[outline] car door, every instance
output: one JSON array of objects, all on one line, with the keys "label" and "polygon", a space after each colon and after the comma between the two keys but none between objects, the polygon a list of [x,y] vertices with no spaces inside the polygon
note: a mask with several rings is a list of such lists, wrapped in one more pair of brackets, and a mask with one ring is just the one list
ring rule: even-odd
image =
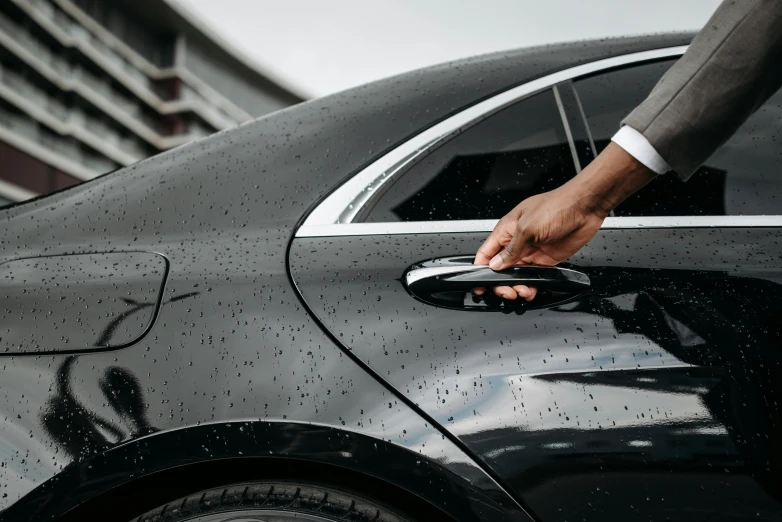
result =
[{"label": "car door", "polygon": [[782,276],[781,214],[782,180],[773,169],[782,98],[776,96],[696,175],[694,189],[667,174],[624,203],[586,247],[557,269],[520,269],[513,277],[535,280],[542,292],[529,306],[472,297],[470,287],[492,283],[493,272],[469,267],[469,261],[498,218],[523,198],[556,187],[571,177],[605,145],[622,117],[647,94],[681,49],[621,57],[554,74],[485,101],[426,131],[343,185],[310,214],[291,245],[289,260],[292,276],[310,310],[353,356],[409,399],[505,484],[536,517],[543,521],[710,520],[780,519],[780,437]]}]

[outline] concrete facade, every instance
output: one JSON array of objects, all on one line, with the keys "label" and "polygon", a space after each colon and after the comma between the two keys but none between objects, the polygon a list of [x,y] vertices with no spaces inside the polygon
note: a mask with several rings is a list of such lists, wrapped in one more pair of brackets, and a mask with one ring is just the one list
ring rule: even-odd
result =
[{"label": "concrete facade", "polygon": [[140,160],[157,153],[302,101],[304,97],[269,73],[259,69],[171,0],[6,0],[0,3],[0,206],[64,188]]}]

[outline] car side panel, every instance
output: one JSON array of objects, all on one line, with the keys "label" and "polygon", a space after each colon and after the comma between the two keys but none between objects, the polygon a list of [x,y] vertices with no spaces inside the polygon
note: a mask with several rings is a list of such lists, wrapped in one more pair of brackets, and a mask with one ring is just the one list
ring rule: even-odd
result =
[{"label": "car side panel", "polygon": [[[315,422],[346,427],[409,447],[441,435],[410,408],[392,400],[396,396],[353,362],[306,312],[288,279],[285,253],[294,229],[307,210],[340,182],[399,143],[466,106],[540,74],[608,56],[687,42],[689,35],[619,40],[499,53],[414,72],[309,102],[165,153],[90,182],[31,202],[0,210],[0,262],[28,257],[133,250],[159,253],[168,259],[170,268],[158,314],[147,336],[129,347],[101,353],[35,356],[0,356],[0,461],[0,510],[8,507],[38,486],[78,462],[148,434],[208,422],[255,418]],[[439,453],[439,445],[429,444],[421,452],[429,458],[466,463],[464,454]]]},{"label": "car side panel", "polygon": [[[353,471],[369,477],[375,477],[426,500],[457,521],[511,521],[526,520],[522,513],[503,505],[503,498],[486,486],[485,479],[475,474],[471,466],[454,466],[423,458],[420,453],[389,442],[344,429],[316,424],[305,424],[282,421],[260,421],[256,419],[226,423],[207,423],[182,429],[155,433],[119,446],[111,451],[91,456],[69,467],[54,479],[43,484],[0,516],[0,520],[52,520],[66,513],[72,520],[75,515],[71,510],[130,481],[141,481],[159,474],[169,478],[173,470],[181,482],[184,474],[212,474],[218,477],[198,477],[201,489],[239,482],[274,478],[276,470],[295,467],[297,463],[326,464],[331,473],[339,474],[340,470]],[[132,505],[121,506],[123,501],[146,502],[142,492],[151,486],[147,485],[134,494],[122,493],[115,495],[113,513],[118,508],[129,514]],[[284,477],[317,482],[329,481],[329,477],[321,475],[296,476],[295,472]],[[226,462],[232,471],[226,476],[222,464]],[[169,501],[162,491],[155,495]],[[171,483],[172,488],[183,485]]]},{"label": "car side panel", "polygon": [[[170,267],[157,319],[148,335],[130,347],[98,353],[0,357],[0,417],[7,420],[0,424],[0,486],[6,507],[53,477],[133,441],[172,430],[214,422],[241,422],[251,419],[308,422],[349,430],[405,447],[455,470],[488,488],[486,495],[504,497],[510,513],[515,505],[478,466],[400,399],[350,359],[305,312],[296,292],[291,288],[284,264],[285,246],[271,252],[260,246],[270,244],[254,232],[215,233],[215,238],[154,245],[169,261]],[[144,241],[114,239],[99,250],[126,249],[131,241],[146,250],[154,246]],[[74,251],[90,251],[95,245],[73,245]],[[398,478],[406,472],[394,471]]]},{"label": "car side panel", "polygon": [[782,401],[782,233],[776,229],[604,229],[568,263],[591,278],[593,289],[565,305],[529,311],[521,315],[447,309],[425,304],[411,296],[402,283],[405,268],[430,258],[473,254],[485,238],[485,233],[393,235],[297,238],[291,250],[291,268],[296,284],[318,317],[350,351],[462,441],[478,457],[491,467],[541,521],[707,520],[742,520],[753,517],[782,518],[779,471],[782,459],[773,442],[782,436],[779,405]]}]

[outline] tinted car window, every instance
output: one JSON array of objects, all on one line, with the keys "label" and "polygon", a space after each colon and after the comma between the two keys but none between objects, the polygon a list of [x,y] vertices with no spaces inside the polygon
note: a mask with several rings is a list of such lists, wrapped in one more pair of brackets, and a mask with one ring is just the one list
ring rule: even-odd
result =
[{"label": "tinted car window", "polygon": [[652,63],[616,70],[579,80],[574,83],[598,153],[602,151],[619,128],[620,121],[647,97],[656,83],[673,64],[675,60]]},{"label": "tinted car window", "polygon": [[[777,93],[747,121],[731,139],[722,147],[685,183],[673,174],[660,176],[636,194],[628,199],[615,210],[616,216],[734,215],[782,214],[782,176],[779,172],[780,144],[775,139],[775,133],[782,129],[782,94]],[[659,79],[675,61],[668,61],[613,71],[577,81],[575,85],[597,149],[602,150],[619,127],[621,120],[645,98]]]},{"label": "tinted car window", "polygon": [[415,164],[365,207],[357,220],[378,222],[486,219],[501,217],[526,197],[555,188],[575,175],[575,167],[553,92],[548,90],[514,104],[466,130],[435,150]]}]

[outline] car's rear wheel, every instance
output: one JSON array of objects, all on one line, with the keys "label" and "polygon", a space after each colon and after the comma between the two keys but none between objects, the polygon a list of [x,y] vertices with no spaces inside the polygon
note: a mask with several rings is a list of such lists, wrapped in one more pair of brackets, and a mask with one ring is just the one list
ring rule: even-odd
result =
[{"label": "car's rear wheel", "polygon": [[404,516],[384,505],[369,498],[344,490],[312,484],[288,482],[253,482],[226,486],[203,491],[177,499],[144,514],[131,522],[330,522],[340,520],[349,520],[355,522],[414,522],[409,516]]}]

